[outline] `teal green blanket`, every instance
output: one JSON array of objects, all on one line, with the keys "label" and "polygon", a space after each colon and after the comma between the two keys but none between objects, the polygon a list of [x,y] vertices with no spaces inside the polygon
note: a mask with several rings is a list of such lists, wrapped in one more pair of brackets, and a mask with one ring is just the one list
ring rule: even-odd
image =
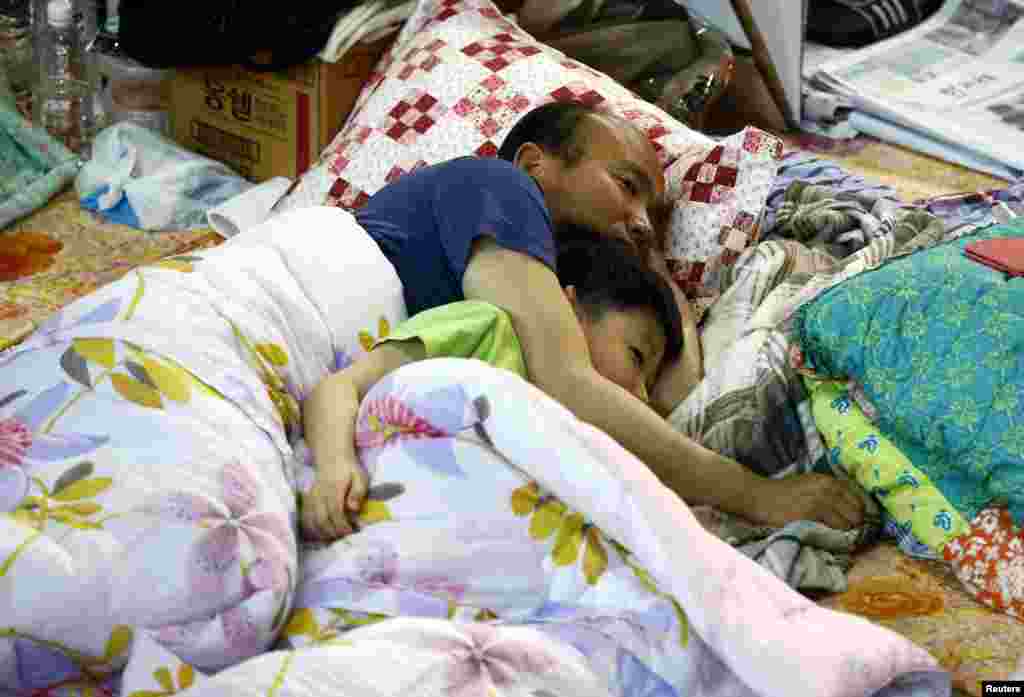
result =
[{"label": "teal green blanket", "polygon": [[968,521],[992,500],[1006,501],[1017,523],[1024,522],[1024,278],[1010,279],[1004,274],[967,259],[962,249],[972,241],[997,237],[1024,237],[1024,222],[1014,221],[902,258],[843,283],[797,311],[794,328],[810,368],[823,376],[858,379],[877,409],[877,428],[923,471]]},{"label": "teal green blanket", "polygon": [[75,154],[53,139],[43,130],[34,127],[20,115],[11,101],[0,97],[0,228],[28,214],[44,205],[71,182],[77,173],[80,164]]}]

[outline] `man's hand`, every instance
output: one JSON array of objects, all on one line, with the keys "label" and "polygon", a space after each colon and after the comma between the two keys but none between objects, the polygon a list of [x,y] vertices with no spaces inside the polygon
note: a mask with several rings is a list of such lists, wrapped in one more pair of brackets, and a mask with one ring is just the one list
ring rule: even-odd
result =
[{"label": "man's hand", "polygon": [[301,522],[304,535],[312,541],[331,542],[354,532],[356,528],[351,521],[360,511],[367,494],[367,476],[357,463],[347,463],[325,465],[318,469],[316,479],[310,490],[303,496]]},{"label": "man's hand", "polygon": [[779,479],[765,479],[753,494],[756,498],[750,502],[749,515],[755,522],[780,528],[790,522],[801,520],[813,520],[839,530],[851,529],[862,525],[864,517],[864,500],[848,482],[828,475],[812,473]]}]

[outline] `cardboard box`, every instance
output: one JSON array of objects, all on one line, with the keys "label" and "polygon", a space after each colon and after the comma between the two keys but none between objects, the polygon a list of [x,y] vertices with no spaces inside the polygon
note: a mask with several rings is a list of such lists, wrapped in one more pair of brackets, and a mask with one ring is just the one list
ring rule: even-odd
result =
[{"label": "cardboard box", "polygon": [[215,67],[178,70],[171,85],[171,124],[176,141],[191,150],[225,163],[250,180],[258,182],[277,176],[296,178],[312,165],[346,120],[362,88],[382,54],[394,39],[393,35],[372,44],[355,46],[340,62],[332,64],[315,60],[279,73],[259,73],[239,67]]}]

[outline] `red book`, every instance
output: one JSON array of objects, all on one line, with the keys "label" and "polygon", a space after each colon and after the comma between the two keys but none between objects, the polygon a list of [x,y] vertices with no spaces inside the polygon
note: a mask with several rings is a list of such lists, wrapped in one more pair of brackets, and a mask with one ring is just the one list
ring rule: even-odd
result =
[{"label": "red book", "polygon": [[981,241],[973,242],[965,247],[965,254],[972,260],[1003,272],[1013,277],[1024,277],[1024,238],[994,238]]}]

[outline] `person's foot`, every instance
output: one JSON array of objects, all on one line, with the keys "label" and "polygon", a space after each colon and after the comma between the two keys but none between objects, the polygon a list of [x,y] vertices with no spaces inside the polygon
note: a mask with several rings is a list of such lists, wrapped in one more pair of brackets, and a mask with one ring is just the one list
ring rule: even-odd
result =
[{"label": "person's foot", "polygon": [[806,34],[808,40],[834,47],[858,48],[890,37],[916,26],[932,15],[942,4],[943,0],[811,0],[809,4]]}]

